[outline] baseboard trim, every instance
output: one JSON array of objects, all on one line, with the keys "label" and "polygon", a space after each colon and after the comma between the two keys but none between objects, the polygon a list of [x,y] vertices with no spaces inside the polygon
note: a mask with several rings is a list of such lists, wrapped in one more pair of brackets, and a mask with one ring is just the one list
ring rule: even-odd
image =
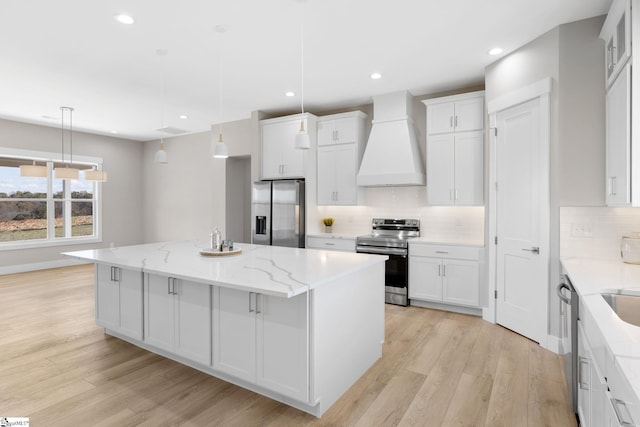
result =
[{"label": "baseboard trim", "polygon": [[482,312],[480,308],[475,308],[462,306],[458,306],[433,302],[424,301],[412,299],[411,298],[410,303],[411,306],[415,306],[423,308],[428,308],[465,314],[477,316],[482,316]]},{"label": "baseboard trim", "polygon": [[52,261],[48,261],[36,263],[13,265],[12,266],[0,267],[0,275],[4,275],[20,273],[41,270],[64,267],[83,264],[87,264],[89,262],[68,258],[70,259],[64,259]]}]

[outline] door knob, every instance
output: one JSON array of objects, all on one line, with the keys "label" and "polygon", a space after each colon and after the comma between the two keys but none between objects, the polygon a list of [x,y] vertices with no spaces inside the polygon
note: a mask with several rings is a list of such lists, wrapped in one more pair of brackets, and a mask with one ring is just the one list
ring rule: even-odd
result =
[{"label": "door knob", "polygon": [[533,247],[530,249],[521,249],[524,251],[528,251],[533,253],[534,254],[539,254],[540,252],[540,251],[539,247]]}]

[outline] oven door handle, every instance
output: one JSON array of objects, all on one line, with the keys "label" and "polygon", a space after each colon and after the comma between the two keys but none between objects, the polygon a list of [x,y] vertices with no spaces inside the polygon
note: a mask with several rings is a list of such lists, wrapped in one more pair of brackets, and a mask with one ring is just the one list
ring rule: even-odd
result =
[{"label": "oven door handle", "polygon": [[358,253],[379,254],[384,255],[392,255],[407,256],[407,250],[398,248],[383,248],[367,246],[359,246],[356,249],[357,254]]}]

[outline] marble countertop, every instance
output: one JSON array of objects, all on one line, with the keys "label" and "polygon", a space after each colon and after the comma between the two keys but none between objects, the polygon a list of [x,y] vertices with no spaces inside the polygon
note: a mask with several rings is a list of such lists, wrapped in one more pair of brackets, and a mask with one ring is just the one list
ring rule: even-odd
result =
[{"label": "marble countertop", "polygon": [[235,288],[247,291],[283,297],[291,297],[308,291],[341,276],[386,260],[387,256],[364,254],[309,250],[293,248],[234,243],[234,249],[241,248],[242,252],[236,255],[208,257],[200,256],[200,250],[208,248],[209,241],[178,241],[100,249],[68,252],[63,255],[94,262],[109,264],[125,268],[187,280]]},{"label": "marble countertop", "polygon": [[593,318],[614,358],[615,362],[626,377],[639,402],[640,400],[640,368],[640,327],[632,325],[620,319],[605,301],[600,294],[619,289],[629,289],[640,292],[640,265],[625,264],[621,261],[580,258],[567,258],[561,260],[564,269],[580,297],[581,305],[590,313],[582,313],[581,317],[588,315]]}]

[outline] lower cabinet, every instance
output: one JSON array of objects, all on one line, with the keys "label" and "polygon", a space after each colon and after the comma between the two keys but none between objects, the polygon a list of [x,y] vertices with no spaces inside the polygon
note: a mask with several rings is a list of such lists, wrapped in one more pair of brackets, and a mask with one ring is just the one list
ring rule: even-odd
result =
[{"label": "lower cabinet", "polygon": [[580,419],[580,425],[583,427],[592,427],[607,426],[610,424],[605,424],[605,408],[607,389],[606,379],[602,372],[603,367],[599,367],[594,358],[583,328],[579,321],[578,342],[578,415]]},{"label": "lower cabinet", "polygon": [[204,284],[153,274],[146,274],[144,306],[145,310],[145,333],[144,342],[199,363],[209,365],[211,360],[211,285]]},{"label": "lower cabinet", "polygon": [[143,335],[143,277],[142,272],[104,264],[95,264],[96,295],[96,323],[105,328],[113,330],[135,339],[141,340]]},{"label": "lower cabinet", "polygon": [[409,252],[409,299],[430,301],[448,304],[476,307],[480,307],[480,288],[481,248],[469,248],[415,244],[411,244]]},{"label": "lower cabinet", "polygon": [[307,293],[290,298],[276,297],[233,289],[214,286],[213,294],[213,368],[248,382],[259,385],[286,396],[305,402],[309,402],[309,315]]}]

